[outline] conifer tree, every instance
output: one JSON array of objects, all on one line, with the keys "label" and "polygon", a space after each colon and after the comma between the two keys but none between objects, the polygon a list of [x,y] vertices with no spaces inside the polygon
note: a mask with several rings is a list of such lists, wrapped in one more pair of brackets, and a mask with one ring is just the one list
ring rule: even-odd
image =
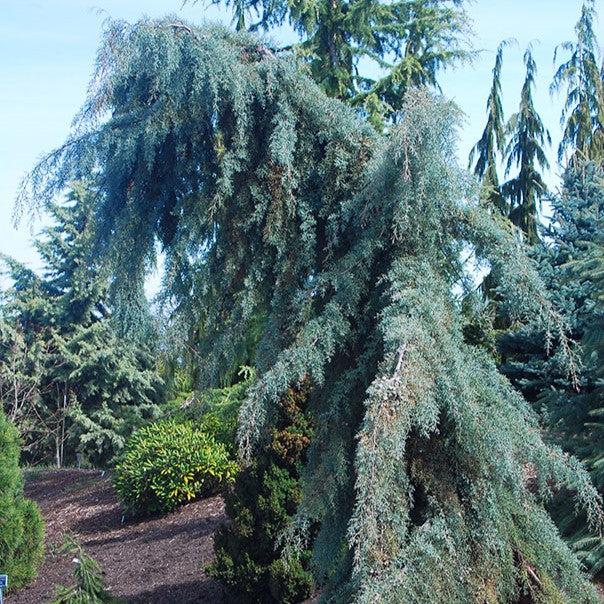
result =
[{"label": "conifer tree", "polygon": [[[49,209],[54,222],[35,242],[44,267],[40,276],[10,258],[5,260],[14,286],[7,291],[2,313],[9,329],[0,343],[3,402],[19,426],[32,458],[47,460],[52,446],[56,465],[61,466],[66,457],[74,461],[76,452],[84,454],[91,463],[105,465],[122,448],[126,437],[144,422],[157,415],[161,385],[149,350],[120,338],[114,326],[108,301],[109,280],[92,257],[92,238],[93,197],[82,184],[76,184],[66,204],[53,204]],[[12,400],[10,386],[18,377],[14,365],[18,361],[28,368],[32,391],[29,401]]]},{"label": "conifer tree", "polygon": [[[604,494],[604,478],[601,461],[604,456],[604,433],[601,418],[603,400],[602,378],[604,353],[602,349],[602,298],[604,290],[602,279],[602,213],[604,209],[604,175],[598,164],[573,161],[565,173],[562,195],[550,198],[553,211],[552,223],[547,232],[548,245],[543,244],[535,250],[543,279],[564,316],[575,353],[583,358],[579,375],[569,375],[561,361],[564,343],[549,341],[541,330],[523,329],[506,334],[500,341],[500,350],[504,358],[503,371],[543,415],[543,420],[551,435],[564,449],[577,456],[585,463],[598,490]],[[560,497],[555,507],[555,516],[565,536],[569,538],[592,573],[601,573],[604,568],[604,540],[589,530],[584,515],[577,515],[569,497]]]},{"label": "conifer tree", "polygon": [[19,588],[33,579],[43,555],[43,525],[39,510],[34,502],[23,497],[23,479],[19,465],[19,437],[16,429],[7,419],[0,407],[0,573],[10,575],[10,588]]},{"label": "conifer tree", "polygon": [[66,409],[59,385],[45,377],[54,373],[57,367],[58,357],[54,354],[58,337],[55,307],[49,300],[48,293],[38,275],[20,263],[6,256],[3,260],[13,284],[9,290],[5,291],[0,309],[1,316],[0,343],[0,393],[3,406],[10,419],[15,423],[24,441],[24,455],[28,461],[59,459],[65,439]]},{"label": "conifer tree", "polygon": [[[328,95],[344,100],[362,109],[377,127],[382,127],[384,120],[396,119],[396,111],[401,109],[405,91],[413,86],[424,85],[437,86],[439,72],[471,57],[466,43],[469,26],[463,0],[401,0],[394,2],[367,2],[363,0],[322,0],[314,3],[294,2],[290,0],[225,0],[224,4],[232,9],[234,22],[238,30],[248,29],[269,31],[288,23],[300,37],[300,42],[285,50],[292,50],[308,63],[313,78]],[[223,0],[211,0],[215,4],[223,4]],[[257,22],[248,22],[252,17],[257,17]]]},{"label": "conifer tree", "polygon": [[526,75],[522,90],[518,112],[511,116],[506,128],[509,139],[506,149],[506,176],[515,166],[519,170],[518,175],[504,183],[503,193],[509,199],[510,209],[510,220],[521,229],[529,243],[534,243],[539,240],[538,227],[538,211],[541,199],[548,190],[539,170],[549,169],[549,164],[543,146],[551,143],[551,138],[534,106],[533,93],[537,68],[529,45],[523,57],[526,68]]},{"label": "conifer tree", "polygon": [[558,149],[559,161],[564,162],[565,154],[571,154],[567,159],[583,162],[587,160],[604,161],[604,65],[599,64],[601,59],[597,40],[594,29],[594,22],[596,15],[594,0],[584,0],[580,18],[575,27],[576,38],[574,42],[568,41],[560,45],[556,50],[554,61],[561,50],[570,54],[567,60],[558,66],[551,87],[551,93],[564,91],[566,96],[561,121],[563,128],[563,137]]},{"label": "conifer tree", "polygon": [[52,604],[115,604],[120,601],[112,597],[106,591],[104,585],[103,572],[99,564],[84,550],[79,542],[72,536],[67,536],[61,549],[62,553],[68,553],[73,559],[75,584],[69,587],[59,586],[56,591]]},{"label": "conifer tree", "polygon": [[498,46],[496,57],[491,88],[487,101],[487,123],[480,139],[471,150],[469,158],[469,168],[474,163],[473,172],[481,181],[489,203],[492,207],[497,209],[504,215],[508,215],[509,209],[507,202],[501,193],[498,172],[498,161],[502,158],[506,146],[504,113],[502,104],[501,75],[503,60],[503,51],[510,41],[504,41]]},{"label": "conifer tree", "polygon": [[225,496],[226,509],[230,522],[221,527],[215,537],[216,560],[211,567],[211,574],[225,585],[233,603],[268,604],[294,604],[311,597],[313,582],[309,571],[310,551],[306,548],[292,556],[285,556],[279,542],[282,534],[288,528],[300,502],[301,494],[300,475],[304,459],[312,434],[312,429],[304,414],[308,389],[304,383],[300,388],[290,389],[280,402],[274,427],[269,439],[256,456],[251,464],[239,473],[234,486]]},{"label": "conifer tree", "polygon": [[[400,124],[384,136],[374,131],[353,109],[327,96],[291,62],[268,54],[255,37],[168,20],[112,24],[107,31],[91,92],[72,138],[35,167],[23,195],[44,202],[80,174],[93,172],[100,195],[97,239],[118,280],[141,279],[159,239],[165,250],[173,298],[193,298],[205,312],[202,334],[208,350],[200,363],[200,378],[213,383],[257,316],[266,312],[254,361],[258,376],[240,412],[239,437],[242,455],[250,462],[272,432],[279,402],[288,389],[309,383],[308,413],[315,427],[302,474],[302,496],[294,524],[282,538],[292,548],[312,538],[312,569],[326,599],[342,602],[513,602],[521,596],[572,602],[598,601],[544,509],[543,500],[561,483],[575,490],[592,523],[600,523],[599,497],[579,464],[542,440],[536,417],[483,351],[464,342],[460,306],[453,292],[465,272],[460,252],[470,246],[499,272],[502,306],[518,321],[536,317],[563,338],[562,327],[518,241],[472,195],[466,174],[455,166],[454,106],[421,90],[407,93]],[[528,482],[527,467],[537,476]]]}]

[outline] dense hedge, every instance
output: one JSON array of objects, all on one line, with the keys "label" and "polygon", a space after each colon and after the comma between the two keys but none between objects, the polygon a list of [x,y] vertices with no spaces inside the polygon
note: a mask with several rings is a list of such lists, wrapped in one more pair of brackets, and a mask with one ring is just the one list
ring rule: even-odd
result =
[{"label": "dense hedge", "polygon": [[19,465],[20,446],[17,431],[8,420],[0,408],[0,573],[9,574],[10,588],[19,588],[35,578],[37,567],[43,557],[43,545],[44,535],[43,524],[37,505],[23,496],[23,480]]},{"label": "dense hedge", "polygon": [[116,492],[126,510],[135,515],[170,512],[181,504],[217,490],[219,486],[233,480],[237,465],[230,459],[226,447],[202,431],[191,422],[182,423],[175,420],[163,420],[145,427],[134,433],[127,443],[125,449],[114,470],[113,481]]},{"label": "dense hedge", "polygon": [[308,388],[304,386],[297,389],[290,389],[282,399],[279,408],[279,420],[270,440],[251,464],[239,473],[233,487],[225,496],[226,510],[231,522],[221,527],[215,537],[216,559],[209,572],[227,587],[229,601],[239,604],[292,604],[305,600],[311,594],[313,583],[309,570],[310,553],[307,549],[294,558],[286,558],[278,545],[279,538],[295,513],[301,497],[299,474],[305,452],[310,442],[311,428],[303,412],[308,394]]}]

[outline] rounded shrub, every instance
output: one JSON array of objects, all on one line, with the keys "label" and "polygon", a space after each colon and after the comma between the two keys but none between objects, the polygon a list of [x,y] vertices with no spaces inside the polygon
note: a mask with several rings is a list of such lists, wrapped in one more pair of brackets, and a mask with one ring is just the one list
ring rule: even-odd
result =
[{"label": "rounded shrub", "polygon": [[238,465],[229,458],[227,448],[190,422],[181,423],[174,420],[163,420],[142,428],[133,434],[120,457],[113,474],[113,481],[116,492],[126,510],[135,515],[170,512],[183,503],[214,492],[223,484],[233,480]]},{"label": "rounded shrub", "polygon": [[34,502],[23,497],[23,480],[19,465],[20,446],[17,430],[8,420],[0,408],[0,573],[9,574],[10,588],[19,588],[33,579],[43,555],[43,541],[44,537],[43,524],[38,508]]}]

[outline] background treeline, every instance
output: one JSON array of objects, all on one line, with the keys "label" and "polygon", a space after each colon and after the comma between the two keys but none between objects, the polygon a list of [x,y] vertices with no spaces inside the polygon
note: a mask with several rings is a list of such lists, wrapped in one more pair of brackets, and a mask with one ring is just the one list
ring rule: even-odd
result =
[{"label": "background treeline", "polygon": [[105,467],[123,447],[126,438],[136,428],[160,416],[159,404],[163,399],[163,382],[158,374],[152,334],[146,335],[144,343],[126,339],[116,328],[109,302],[110,279],[94,261],[91,248],[93,204],[85,185],[81,183],[74,186],[67,199],[49,210],[54,224],[46,229],[35,242],[43,264],[43,273],[38,274],[10,258],[3,258],[4,268],[15,285],[3,293],[0,315],[0,394],[8,417],[18,426],[23,439],[25,462],[32,463],[76,464],[76,454],[86,463]]},{"label": "background treeline", "polygon": [[[525,52],[526,75],[515,113],[504,116],[501,79],[510,39],[498,47],[484,131],[469,157],[480,191],[452,168],[454,109],[415,88],[437,89],[441,71],[472,58],[471,33],[463,1],[409,0],[391,3],[323,0],[310,4],[237,0],[229,3],[237,30],[267,31],[289,23],[300,38],[292,47],[270,48],[251,36],[163,21],[109,25],[91,97],[80,117],[81,135],[40,163],[31,176],[33,203],[45,206],[54,220],[35,243],[45,266],[39,275],[9,258],[2,259],[13,286],[4,291],[0,311],[0,392],[5,412],[21,433],[24,462],[114,467],[114,484],[129,514],[164,513],[195,497],[224,488],[231,523],[217,534],[214,573],[237,602],[299,602],[319,586],[332,601],[469,601],[596,601],[569,549],[561,542],[544,509],[593,577],[604,570],[599,504],[603,493],[604,295],[604,66],[595,35],[595,5],[584,2],[573,40],[558,47],[551,92],[564,95],[563,134],[557,151],[564,182],[558,192],[546,186],[550,138],[533,100],[536,66],[530,46]],[[159,240],[166,266],[160,298],[150,307],[142,293],[145,274],[155,257]],[[597,492],[567,453],[582,461]],[[458,207],[464,197],[479,198],[475,206]],[[553,211],[550,219],[539,218],[543,205]],[[238,458],[238,445],[250,454],[246,462]],[[507,386],[502,373],[533,408]],[[52,195],[70,190],[61,203]],[[149,65],[149,52],[163,59]]]}]

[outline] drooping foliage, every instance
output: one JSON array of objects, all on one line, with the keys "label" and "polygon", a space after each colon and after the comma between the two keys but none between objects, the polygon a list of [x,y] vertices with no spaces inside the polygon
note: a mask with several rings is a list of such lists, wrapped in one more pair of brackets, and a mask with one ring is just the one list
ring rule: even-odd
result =
[{"label": "drooping foliage", "polygon": [[224,584],[233,603],[244,604],[294,604],[306,600],[312,593],[313,582],[309,572],[310,552],[307,547],[286,557],[281,537],[291,523],[301,499],[300,473],[312,435],[312,429],[305,415],[306,400],[309,394],[307,385],[303,384],[297,388],[292,388],[281,398],[270,436],[250,464],[238,475],[233,488],[225,496],[226,509],[230,522],[221,527],[215,537],[216,558],[209,572]]},{"label": "drooping foliage", "polygon": [[20,446],[18,433],[0,408],[0,573],[10,575],[10,588],[18,588],[28,583],[36,576],[37,568],[43,557],[43,523],[37,506],[33,501],[23,498],[23,479],[19,466]]},{"label": "drooping foliage", "polygon": [[544,148],[544,144],[551,145],[551,138],[534,106],[533,93],[537,68],[529,46],[524,55],[526,75],[522,90],[518,112],[512,115],[507,125],[507,131],[509,138],[506,149],[506,176],[514,168],[518,168],[518,174],[503,185],[503,193],[509,200],[510,220],[521,229],[529,243],[535,243],[539,239],[538,228],[539,221],[538,212],[541,200],[548,189],[539,170],[549,170],[549,163]]},{"label": "drooping foliage", "polygon": [[92,255],[94,196],[80,183],[71,190],[67,202],[53,205],[49,208],[54,224],[46,229],[36,241],[36,247],[43,264],[42,275],[9,258],[4,260],[13,285],[5,291],[0,313],[0,394],[3,405],[24,436],[28,461],[55,461],[60,467],[66,459],[74,463],[76,453],[81,453],[93,464],[106,465],[123,446],[126,436],[143,423],[157,415],[162,386],[155,370],[151,349],[143,344],[125,339],[117,332],[109,301],[109,279]]},{"label": "drooping foliage", "polygon": [[396,119],[396,113],[402,106],[404,94],[410,87],[422,85],[437,86],[440,72],[471,57],[467,44],[469,20],[465,12],[464,0],[398,0],[394,2],[367,2],[363,0],[324,0],[308,3],[285,0],[212,0],[212,4],[225,5],[233,11],[233,20],[238,30],[244,29],[269,31],[287,24],[291,26],[301,41],[283,50],[291,50],[308,63],[312,77],[328,95],[341,99],[361,108],[375,126],[383,127],[384,120]]},{"label": "drooping foliage", "polygon": [[[158,239],[166,255],[167,288],[176,302],[187,297],[205,309],[201,345],[200,379],[215,380],[257,316],[265,316],[254,361],[258,373],[240,413],[239,438],[243,455],[250,461],[271,432],[283,394],[307,381],[311,389],[307,410],[315,427],[302,476],[302,499],[285,543],[300,543],[315,526],[312,568],[327,600],[346,602],[444,602],[514,601],[521,593],[571,602],[597,601],[542,505],[559,483],[575,489],[592,524],[600,522],[599,498],[579,464],[542,440],[535,416],[483,351],[464,342],[460,306],[453,287],[465,279],[461,253],[468,248],[499,271],[502,306],[517,320],[539,319],[560,335],[562,328],[543,292],[543,285],[505,224],[478,206],[467,177],[454,163],[456,110],[448,103],[419,90],[408,93],[396,127],[386,136],[379,135],[350,108],[328,97],[289,60],[272,57],[256,38],[164,20],[113,24],[107,32],[88,102],[68,143],[40,163],[30,177],[34,199],[44,200],[84,172],[94,174],[99,193],[99,248],[123,282],[142,280]],[[537,475],[528,482],[527,467]]]},{"label": "drooping foliage", "polygon": [[52,604],[118,604],[118,600],[111,597],[104,587],[103,571],[98,563],[84,550],[79,542],[72,536],[67,536],[61,549],[62,553],[70,555],[74,566],[74,585],[57,587]]},{"label": "drooping foliage", "polygon": [[471,150],[469,158],[469,168],[474,164],[473,172],[481,181],[490,205],[498,210],[504,215],[508,215],[509,211],[508,205],[500,190],[500,185],[498,173],[498,162],[502,159],[506,144],[505,121],[502,100],[501,79],[503,60],[503,51],[511,42],[505,41],[498,46],[493,74],[492,83],[486,106],[487,116],[487,122],[480,139]]},{"label": "drooping foliage", "polygon": [[[600,493],[604,493],[604,475],[602,471],[604,455],[604,427],[602,423],[604,350],[602,333],[604,284],[602,280],[602,244],[604,200],[604,175],[598,164],[573,161],[565,174],[562,194],[551,199],[553,211],[552,223],[547,232],[547,242],[535,249],[543,279],[569,325],[571,344],[582,359],[581,370],[574,379],[565,372],[561,358],[565,353],[560,342],[554,341],[548,343],[542,331],[527,328],[506,334],[499,342],[504,361],[502,369],[542,414],[550,435],[565,449],[583,461]],[[556,520],[593,574],[601,573],[604,568],[604,542],[599,534],[591,532],[582,514],[577,515],[572,502],[566,494],[562,494],[554,507]]]},{"label": "drooping foliage", "polygon": [[561,50],[569,54],[569,58],[558,66],[551,87],[551,93],[564,91],[565,95],[564,107],[561,119],[563,130],[563,136],[558,149],[559,161],[565,161],[565,155],[569,155],[566,159],[577,160],[581,163],[589,160],[602,162],[604,157],[604,64],[600,64],[601,59],[596,35],[594,29],[594,22],[597,18],[594,0],[584,0],[580,18],[575,27],[576,40],[563,43],[556,50],[554,61]]}]

